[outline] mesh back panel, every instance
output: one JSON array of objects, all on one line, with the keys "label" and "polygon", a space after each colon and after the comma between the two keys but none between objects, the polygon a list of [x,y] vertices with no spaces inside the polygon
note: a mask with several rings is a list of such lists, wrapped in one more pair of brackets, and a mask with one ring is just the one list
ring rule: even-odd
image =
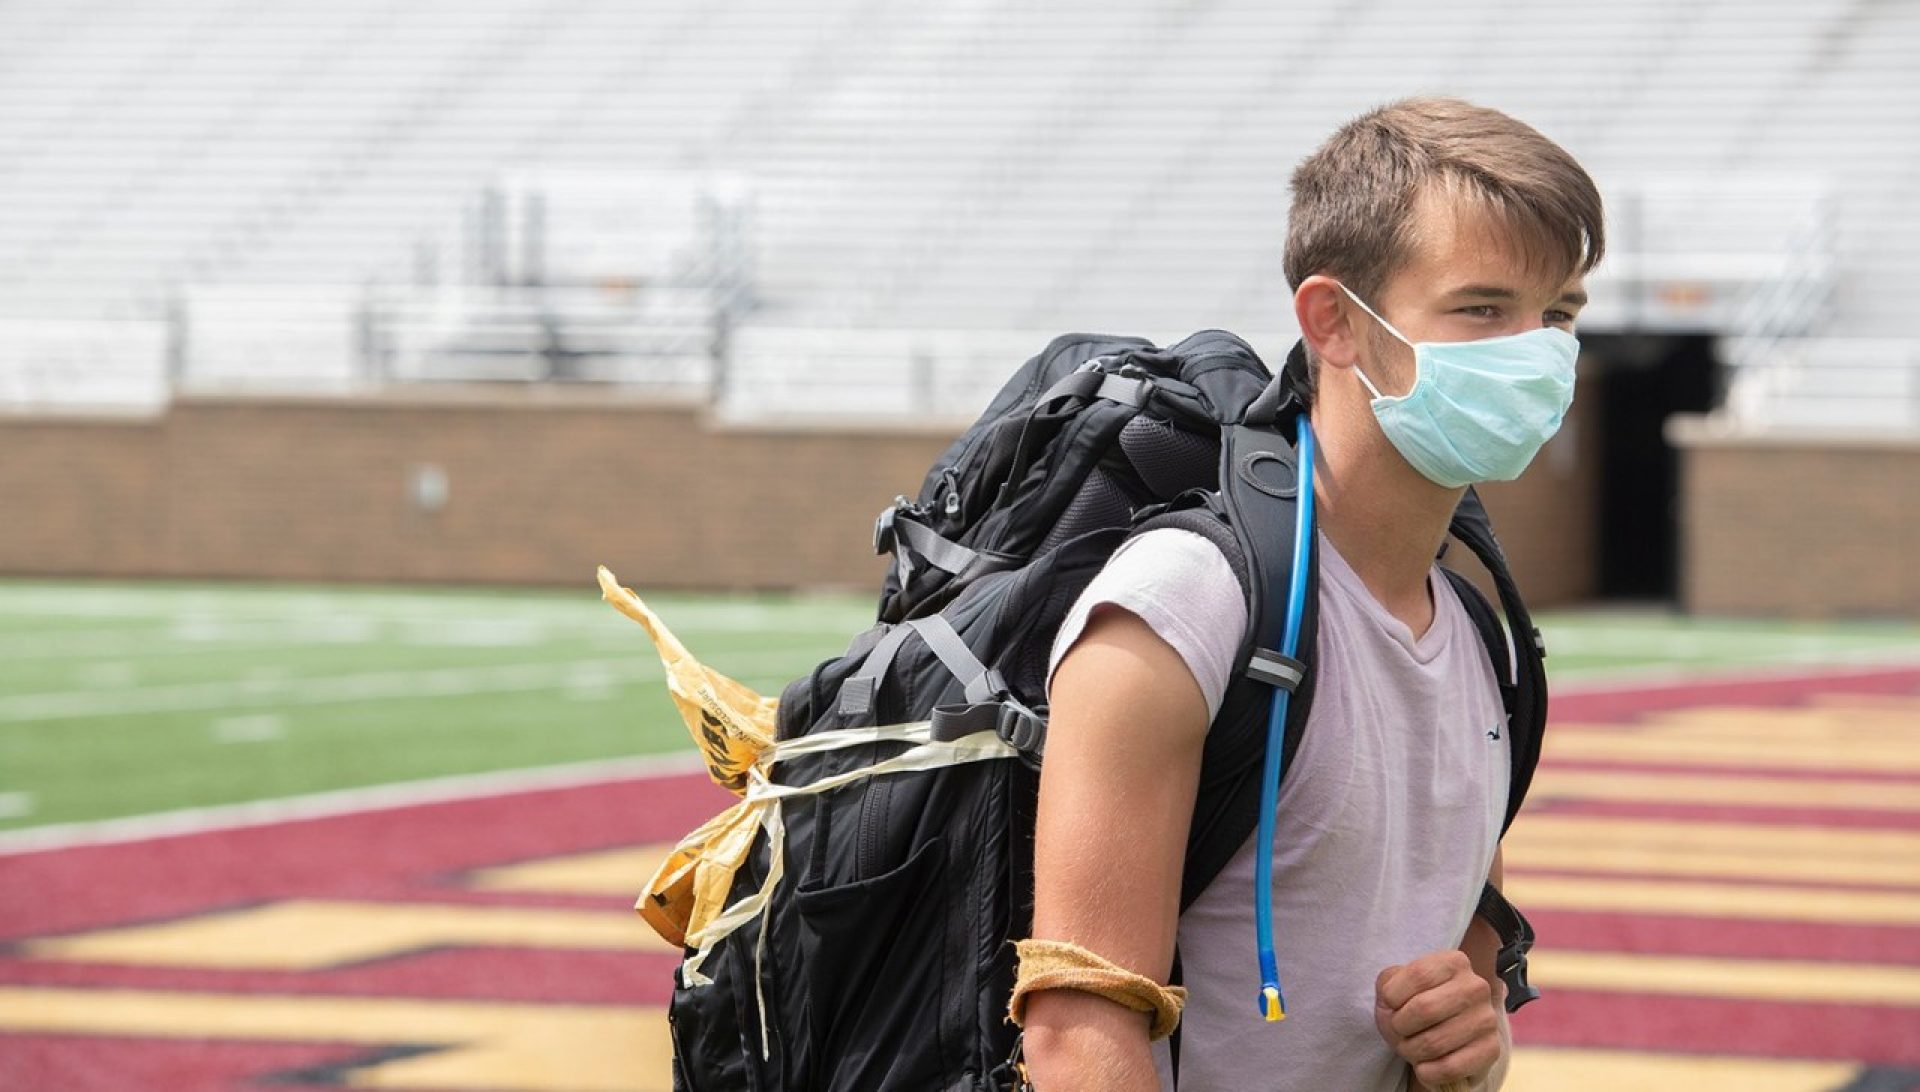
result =
[{"label": "mesh back panel", "polygon": [[[1047,640],[1024,640],[1006,678],[1017,693],[1034,702],[1046,701],[1046,676],[1050,664],[1053,641],[1050,636]],[[1080,579],[1052,582],[1043,601],[1029,623],[1030,632],[1054,634],[1095,574],[1087,571]]]},{"label": "mesh back panel", "polygon": [[1097,468],[1088,475],[1084,485],[1036,552],[1035,557],[1043,554],[1063,542],[1095,529],[1126,526],[1130,521],[1134,502],[1107,471]]},{"label": "mesh back panel", "polygon": [[1129,422],[1120,432],[1119,445],[1149,489],[1159,498],[1171,498],[1190,488],[1214,486],[1217,482],[1219,451],[1217,438],[1209,438],[1161,420],[1140,416]]}]

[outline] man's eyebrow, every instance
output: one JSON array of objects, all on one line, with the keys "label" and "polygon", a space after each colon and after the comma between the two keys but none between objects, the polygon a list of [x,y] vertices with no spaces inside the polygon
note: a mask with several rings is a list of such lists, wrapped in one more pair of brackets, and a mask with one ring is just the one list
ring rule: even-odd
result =
[{"label": "man's eyebrow", "polygon": [[1469,285],[1454,289],[1448,296],[1479,298],[1512,301],[1519,299],[1518,293],[1510,289],[1486,285]]},{"label": "man's eyebrow", "polygon": [[[1488,285],[1468,285],[1453,290],[1448,296],[1507,301],[1517,301],[1520,295],[1512,289]],[[1588,294],[1582,289],[1573,289],[1561,295],[1557,302],[1582,306],[1586,305],[1589,299]]]}]

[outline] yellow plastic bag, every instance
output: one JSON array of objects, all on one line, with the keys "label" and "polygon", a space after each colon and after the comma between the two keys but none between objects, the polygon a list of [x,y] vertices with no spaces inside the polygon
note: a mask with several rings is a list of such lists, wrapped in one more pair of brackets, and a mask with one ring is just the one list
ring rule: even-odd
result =
[{"label": "yellow plastic bag", "polygon": [[760,809],[744,800],[728,808],[686,836],[665,859],[636,902],[636,911],[662,938],[679,947],[701,947],[711,922],[725,909],[735,875],[745,859],[762,824]]},{"label": "yellow plastic bag", "polygon": [[671,696],[680,710],[715,782],[737,795],[745,795],[748,771],[775,738],[777,699],[764,697],[734,680],[699,663],[634,591],[621,585],[605,566],[598,568],[598,579],[604,598],[626,616],[640,623],[649,632],[663,663]]},{"label": "yellow plastic bag", "polygon": [[[634,591],[622,586],[604,565],[597,572],[604,599],[646,629],[661,657],[670,693],[703,757],[712,780],[738,795],[745,796],[751,770],[775,738],[777,699],[767,698],[698,662]],[[724,906],[734,875],[749,851],[759,823],[743,800],[687,835],[666,858],[635,905],[640,914],[665,940],[686,947],[689,935],[698,938]]]},{"label": "yellow plastic bag", "polygon": [[[716,944],[764,912],[784,876],[785,826],[780,807],[784,800],[828,792],[861,780],[981,761],[1018,759],[1020,752],[990,729],[952,740],[933,740],[929,721],[819,731],[783,742],[775,741],[777,699],[768,699],[698,662],[639,598],[602,566],[598,578],[606,599],[649,631],[665,667],[670,691],[715,780],[743,798],[682,839],[658,869],[635,905],[639,913],[666,941],[691,950],[682,967],[682,983],[693,987],[711,982],[700,969]],[[898,751],[867,766],[835,773],[806,784],[773,784],[768,773],[780,759],[880,743],[900,745]],[[727,904],[737,874],[762,830],[769,836],[768,871],[759,889]]]}]

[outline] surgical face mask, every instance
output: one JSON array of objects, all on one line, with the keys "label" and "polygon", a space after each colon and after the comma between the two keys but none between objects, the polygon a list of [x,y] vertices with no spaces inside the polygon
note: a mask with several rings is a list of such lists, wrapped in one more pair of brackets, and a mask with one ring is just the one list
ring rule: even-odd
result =
[{"label": "surgical face mask", "polygon": [[1479,482],[1516,479],[1560,426],[1572,402],[1579,342],[1573,334],[1552,326],[1517,334],[1463,342],[1411,342],[1342,284],[1343,291],[1396,338],[1414,349],[1417,378],[1407,395],[1384,397],[1363,371],[1355,370],[1373,396],[1371,407],[1386,437],[1413,467],[1434,483],[1453,489]]}]

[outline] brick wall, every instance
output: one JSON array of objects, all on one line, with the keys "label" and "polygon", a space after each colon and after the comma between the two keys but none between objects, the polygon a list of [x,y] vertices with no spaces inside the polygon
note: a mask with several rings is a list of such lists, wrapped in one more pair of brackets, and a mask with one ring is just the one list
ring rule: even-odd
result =
[{"label": "brick wall", "polygon": [[1682,452],[1681,578],[1683,606],[1699,613],[1812,617],[1854,616],[1920,617],[1920,568],[1913,555],[1920,546],[1920,440],[1853,436],[1732,436],[1710,420],[1688,416],[1670,422],[1669,434]]},{"label": "brick wall", "polygon": [[[1507,483],[1488,483],[1478,487],[1517,582],[1530,608],[1588,601],[1597,595],[1599,574],[1597,520],[1601,463],[1597,393],[1584,374],[1569,418],[1520,479]],[[1454,558],[1469,556],[1456,543],[1447,560],[1478,581],[1491,597],[1492,589],[1479,567]]]},{"label": "brick wall", "polygon": [[23,574],[107,576],[159,575],[166,572],[161,541],[166,529],[162,451],[163,424],[154,421],[24,418],[0,418],[0,571]]},{"label": "brick wall", "polygon": [[[913,493],[955,428],[908,431],[726,428],[712,425],[697,408],[566,389],[449,389],[368,398],[182,398],[157,420],[0,419],[0,542],[0,572],[17,575],[128,575],[309,581],[511,583],[592,586],[594,566],[605,562],[629,585],[652,588],[876,587],[884,568],[869,546],[872,519],[897,493]],[[1593,587],[1591,437],[1576,429],[1557,440],[1522,481],[1484,490],[1529,599],[1540,604],[1583,598]],[[425,466],[444,474],[446,501],[438,510],[416,504],[411,477]]]},{"label": "brick wall", "polygon": [[[509,395],[279,403],[196,400],[177,403],[168,431],[171,566],[184,575],[269,577],[305,580],[591,583],[595,564],[606,563],[627,582],[652,587],[754,588],[800,585],[867,585],[882,571],[868,547],[873,516],[899,491],[913,489],[946,440],[944,434],[739,431],[713,429],[688,406],[616,401],[575,392],[528,399]],[[447,499],[437,511],[416,505],[410,477],[428,466],[445,476]]]},{"label": "brick wall", "polygon": [[[627,582],[657,587],[869,586],[884,570],[869,548],[872,519],[899,491],[912,493],[953,430],[888,432],[717,430],[689,407],[579,392],[444,391],[376,398],[183,398],[155,421],[0,418],[0,506],[13,515],[0,530],[0,572],[21,575],[136,575],[312,581],[413,581],[592,585],[595,564],[606,563]],[[430,466],[445,477],[446,501],[437,511],[415,504],[412,476]]]}]

